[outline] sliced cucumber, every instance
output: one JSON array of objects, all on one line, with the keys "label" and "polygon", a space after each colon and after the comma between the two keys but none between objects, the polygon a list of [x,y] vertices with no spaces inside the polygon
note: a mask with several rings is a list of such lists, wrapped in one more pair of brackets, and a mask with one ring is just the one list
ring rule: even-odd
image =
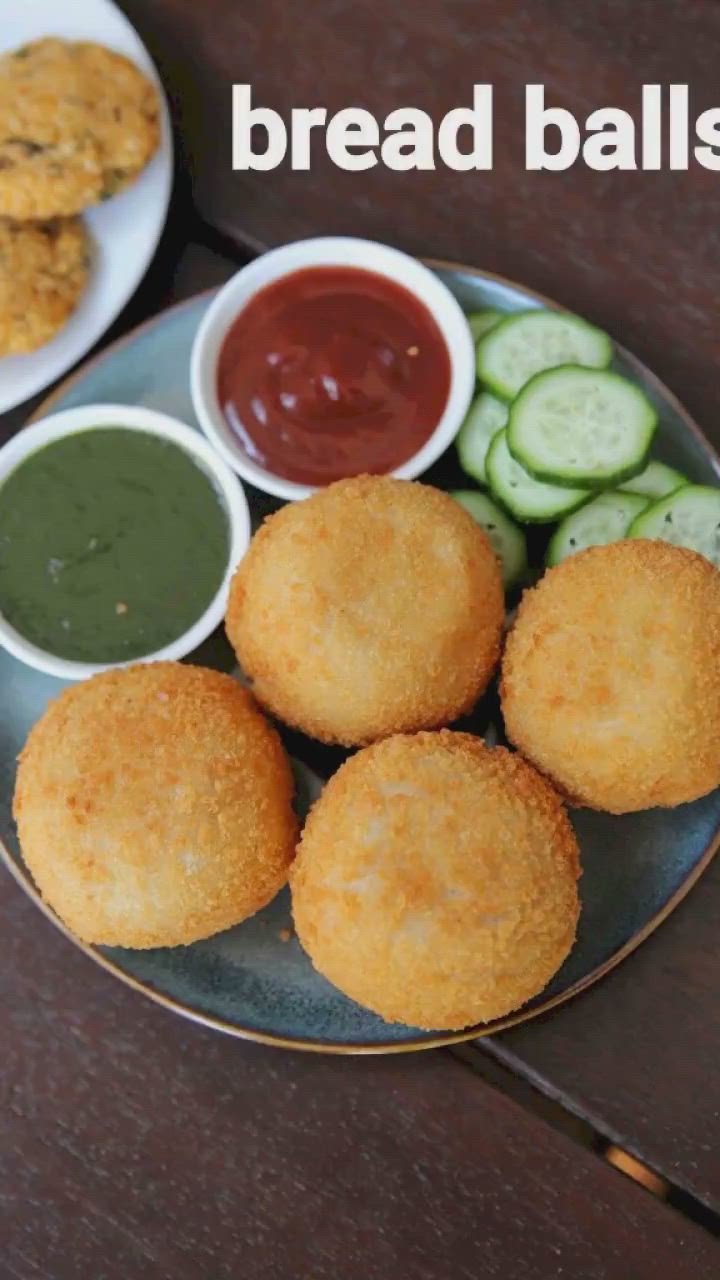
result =
[{"label": "sliced cucumber", "polygon": [[632,522],[648,505],[648,499],[642,495],[615,491],[609,491],[600,495],[560,523],[549,544],[546,559],[549,566],[556,565],[569,556],[594,545],[604,545],[621,540],[625,537]]},{"label": "sliced cucumber", "polygon": [[652,499],[659,499],[688,484],[687,478],[670,466],[657,461],[651,461],[642,472],[618,487],[623,491],[640,494]]},{"label": "sliced cucumber", "polygon": [[537,479],[556,484],[590,488],[607,488],[640,473],[644,467],[657,422],[656,411],[644,392],[635,384],[613,372],[592,370],[572,365],[567,365],[538,374],[524,387],[511,406],[507,431],[509,448],[518,462]]},{"label": "sliced cucumber", "polygon": [[508,449],[507,432],[503,430],[497,433],[490,445],[486,460],[486,470],[489,484],[494,495],[513,516],[527,523],[543,523],[550,522],[578,508],[593,495],[590,491],[573,489],[541,483],[530,476],[513,458]]},{"label": "sliced cucumber", "polygon": [[494,309],[486,309],[469,313],[466,318],[472,334],[473,338],[476,343],[488,332],[499,323],[503,317],[503,313]]},{"label": "sliced cucumber", "polygon": [[508,416],[508,407],[488,392],[481,392],[472,403],[456,439],[456,443],[460,464],[465,472],[482,484],[486,483],[485,460],[490,443],[494,435],[507,424]]},{"label": "sliced cucumber", "polygon": [[508,589],[520,580],[527,572],[527,547],[524,533],[492,500],[488,495],[477,491],[464,490],[455,492],[451,495],[471,514],[486,534],[501,563],[504,586]]},{"label": "sliced cucumber", "polygon": [[540,372],[562,365],[573,364],[595,369],[606,369],[612,357],[612,344],[606,334],[578,317],[561,312],[546,310],[533,310],[512,315],[503,320],[481,339],[478,346],[477,369],[480,380],[501,399],[511,401],[531,378]]},{"label": "sliced cucumber", "polygon": [[705,486],[688,484],[682,488],[652,504],[633,521],[628,532],[628,537],[661,540],[697,551],[720,569],[720,490]]}]

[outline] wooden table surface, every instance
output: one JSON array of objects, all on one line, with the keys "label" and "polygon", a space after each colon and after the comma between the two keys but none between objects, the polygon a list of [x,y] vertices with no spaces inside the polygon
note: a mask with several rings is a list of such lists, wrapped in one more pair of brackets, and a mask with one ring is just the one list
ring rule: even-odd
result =
[{"label": "wooden table surface", "polygon": [[[459,1054],[443,1051],[389,1060],[321,1060],[241,1044],[183,1023],[128,992],[71,948],[3,874],[0,914],[3,1053],[0,1062],[0,1279],[113,1280],[119,1276],[211,1280],[227,1277],[393,1277],[498,1276],[512,1280],[718,1277],[720,1256],[710,1209],[720,1213],[720,1019],[717,971],[720,952],[720,863],[716,863],[661,929],[598,986],[554,1013]],[[526,174],[522,164],[524,83],[544,82],[553,101],[582,115],[609,102],[636,111],[642,82],[690,82],[694,113],[714,104],[720,10],[713,0],[607,0],[601,7],[576,0],[537,0],[533,5],[457,0],[392,9],[376,0],[203,0],[124,0],[123,5],[158,60],[183,140],[179,180],[166,237],[146,283],[112,331],[116,335],[173,300],[225,279],[245,252],[305,234],[336,231],[377,236],[415,252],[461,260],[514,277],[595,319],[647,360],[720,444],[715,366],[720,177],[697,168],[686,174]],[[274,107],[366,105],[381,116],[397,104],[422,106],[436,115],[469,100],[473,81],[492,81],[496,89],[496,166],[491,174],[342,174],[319,161],[309,173],[230,173],[230,84],[251,81],[257,101]],[[616,1172],[583,1143],[588,1127],[638,1155],[672,1184],[681,1213]],[[0,418],[0,440],[22,425],[33,404]]]}]

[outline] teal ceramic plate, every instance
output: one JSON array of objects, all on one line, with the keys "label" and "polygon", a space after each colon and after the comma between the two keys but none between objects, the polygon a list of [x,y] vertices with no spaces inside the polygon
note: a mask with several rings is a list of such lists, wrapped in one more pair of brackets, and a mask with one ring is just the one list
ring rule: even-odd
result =
[{"label": "teal ceramic plate", "polygon": [[[529,1018],[583,990],[633,950],[680,901],[710,861],[720,837],[720,791],[672,811],[656,810],[620,818],[580,811],[573,816],[583,856],[582,913],[576,947],[543,995],[509,1018],[452,1035],[387,1024],[342,996],[314,972],[295,939],[288,936],[290,913],[287,893],[282,893],[269,908],[237,928],[190,947],[140,952],[78,945],[104,967],[160,1004],[225,1032],[287,1047],[340,1052],[396,1052],[426,1048],[481,1035]],[[203,295],[164,313],[112,347],[78,372],[43,406],[42,413],[94,402],[140,404],[166,412],[195,425],[188,383],[189,356],[194,334],[211,297]],[[42,905],[21,860],[11,816],[16,757],[30,728],[61,684],[0,653],[0,830],[4,858],[12,875],[58,925],[56,918]],[[616,364],[644,383],[660,412],[657,455],[698,482],[719,483],[720,463],[701,433],[666,389],[632,357],[619,350]],[[468,311],[494,305],[510,311],[550,303],[506,281],[464,268],[432,264]],[[287,745],[298,766],[300,807],[342,760],[343,752],[321,747],[297,734],[286,734]],[[233,670],[233,658],[222,635],[217,635],[192,660]],[[426,476],[443,487],[458,487],[463,479],[449,453]],[[492,693],[466,724],[481,734],[499,723]],[[248,495],[256,521],[278,503],[249,489]]]}]

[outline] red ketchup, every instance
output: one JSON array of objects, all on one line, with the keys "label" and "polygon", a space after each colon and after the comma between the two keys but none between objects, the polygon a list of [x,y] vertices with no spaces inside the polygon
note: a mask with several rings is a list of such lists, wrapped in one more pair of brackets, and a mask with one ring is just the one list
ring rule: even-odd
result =
[{"label": "red ketchup", "polygon": [[251,459],[289,481],[320,486],[337,479],[363,473],[388,474],[414,455],[432,434],[446,406],[450,385],[450,357],[443,337],[430,311],[410,291],[379,274],[352,267],[323,266],[298,270],[269,285],[254,296],[229,329],[218,362],[218,397],[225,416]]}]

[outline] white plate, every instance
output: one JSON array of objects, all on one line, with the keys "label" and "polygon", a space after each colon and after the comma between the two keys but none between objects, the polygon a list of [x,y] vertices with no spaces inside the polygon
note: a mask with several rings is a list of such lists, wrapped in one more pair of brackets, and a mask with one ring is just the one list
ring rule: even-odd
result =
[{"label": "white plate", "polygon": [[172,137],[166,100],[155,66],[135,30],[110,0],[0,0],[0,53],[47,35],[98,42],[128,56],[157,84],[161,99],[161,142],[157,153],[135,183],[127,190],[106,203],[88,210],[85,216],[93,244],[93,265],[89,282],[78,307],[57,337],[30,355],[0,357],[0,412],[6,411],[40,391],[63,374],[86,354],[111,324],[137,288],[153,256],[165,222],[172,184],[173,162]]}]

